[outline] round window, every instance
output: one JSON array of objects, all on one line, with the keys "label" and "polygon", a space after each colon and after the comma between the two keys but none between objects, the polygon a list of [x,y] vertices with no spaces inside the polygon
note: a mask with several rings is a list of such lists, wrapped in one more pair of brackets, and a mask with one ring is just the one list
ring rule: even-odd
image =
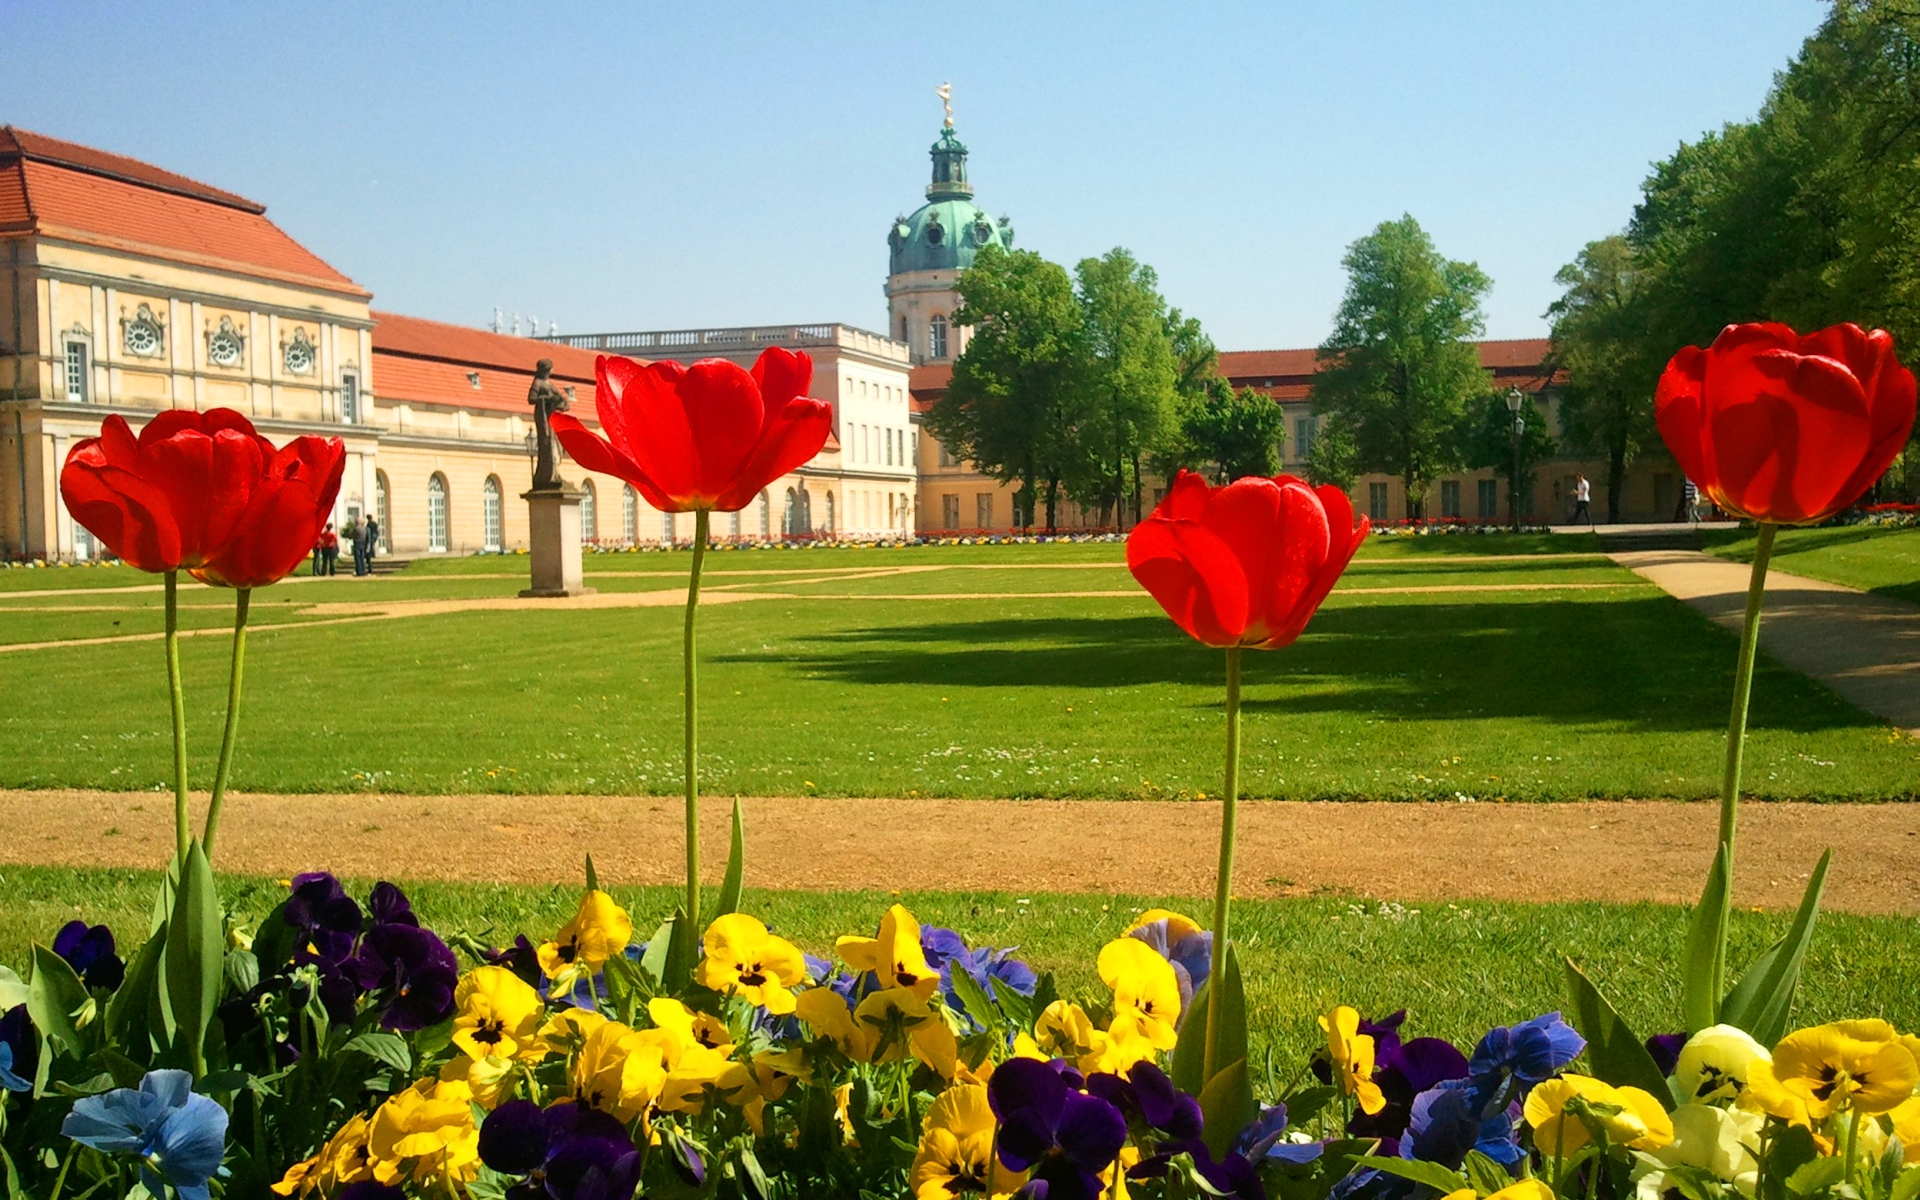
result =
[{"label": "round window", "polygon": [[137,356],[147,357],[158,354],[160,349],[160,330],[152,321],[141,319],[130,322],[126,327],[125,341],[128,352]]},{"label": "round window", "polygon": [[925,229],[925,235],[928,242],[934,245],[941,245],[944,241],[945,235],[943,227],[937,222],[929,222]]},{"label": "round window", "polygon": [[223,329],[214,334],[209,341],[209,359],[213,364],[224,367],[235,367],[239,365],[242,357],[242,349],[238,336],[229,330]]},{"label": "round window", "polygon": [[303,337],[297,337],[294,341],[287,346],[285,352],[285,366],[288,371],[295,374],[307,374],[313,369],[313,346]]}]

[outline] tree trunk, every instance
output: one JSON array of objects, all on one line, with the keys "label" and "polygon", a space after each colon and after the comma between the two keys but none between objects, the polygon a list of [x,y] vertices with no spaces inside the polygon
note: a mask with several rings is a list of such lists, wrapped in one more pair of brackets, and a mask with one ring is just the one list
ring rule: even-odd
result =
[{"label": "tree trunk", "polygon": [[1139,452],[1136,446],[1133,456],[1133,510],[1132,517],[1134,525],[1138,525],[1142,518],[1142,478]]},{"label": "tree trunk", "polygon": [[1406,517],[1410,520],[1419,520],[1423,518],[1424,512],[1424,501],[1415,499],[1414,480],[1413,472],[1409,470],[1403,474],[1403,493],[1405,501]]},{"label": "tree trunk", "polygon": [[1608,519],[1610,524],[1617,524],[1620,520],[1621,494],[1623,490],[1626,471],[1626,448],[1623,439],[1617,438],[1609,448],[1608,481]]},{"label": "tree trunk", "polygon": [[1048,479],[1046,498],[1046,530],[1049,535],[1055,534],[1056,530],[1057,501],[1059,485],[1059,480],[1056,475]]}]

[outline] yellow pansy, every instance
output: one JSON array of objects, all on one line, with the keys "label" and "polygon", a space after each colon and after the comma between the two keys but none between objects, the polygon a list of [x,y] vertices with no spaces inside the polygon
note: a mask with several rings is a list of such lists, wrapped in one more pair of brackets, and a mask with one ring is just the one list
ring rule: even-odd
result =
[{"label": "yellow pansy", "polygon": [[1888,1116],[1893,1126],[1893,1133],[1901,1140],[1905,1159],[1908,1164],[1920,1163],[1920,1096],[1916,1096],[1889,1111]]},{"label": "yellow pansy", "polygon": [[852,1087],[851,1083],[843,1083],[833,1089],[833,1096],[835,1107],[835,1117],[845,1143],[854,1146],[858,1146],[857,1131],[852,1121],[850,1111]]},{"label": "yellow pansy", "polygon": [[656,1105],[662,1111],[698,1113],[704,1110],[710,1096],[716,1096],[729,1103],[741,1106],[756,1093],[751,1069],[747,1064],[734,1061],[726,1054],[697,1045],[685,1045],[661,1085]]},{"label": "yellow pansy", "polygon": [[1368,1114],[1379,1113],[1385,1106],[1384,1094],[1372,1078],[1375,1062],[1375,1041],[1372,1036],[1358,1033],[1359,1013],[1350,1006],[1338,1005],[1318,1021],[1326,1036],[1328,1052],[1338,1084],[1344,1093],[1355,1097],[1362,1111]]},{"label": "yellow pansy", "polygon": [[632,923],[628,913],[618,905],[608,893],[590,889],[583,896],[575,916],[559,932],[554,940],[541,945],[537,952],[539,963],[546,976],[563,989],[581,975],[592,976],[610,957],[624,952],[631,939]]},{"label": "yellow pansy", "polygon": [[374,1114],[368,1136],[368,1154],[375,1164],[376,1176],[386,1182],[398,1177],[404,1164],[412,1162],[411,1177],[417,1182],[431,1182],[447,1190],[476,1178],[479,1169],[478,1130],[473,1121],[473,1094],[465,1083],[428,1078],[389,1098]]},{"label": "yellow pansy", "polygon": [[1177,1024],[1182,1009],[1178,981],[1171,963],[1143,941],[1129,936],[1109,942],[1099,953],[1096,966],[1102,979],[1114,992],[1114,1009],[1108,1032],[1119,1041],[1141,1036],[1159,1050],[1172,1050],[1178,1039]]},{"label": "yellow pansy", "polygon": [[1809,1117],[1817,1120],[1847,1108],[1871,1115],[1888,1112],[1910,1097],[1920,1079],[1920,1066],[1889,1023],[1877,1020],[1837,1022],[1792,1032],[1774,1048],[1771,1066],[1772,1077],[1782,1090],[1805,1104]]},{"label": "yellow pansy", "polygon": [[1770,1063],[1769,1052],[1742,1029],[1728,1025],[1713,1025],[1693,1034],[1680,1050],[1672,1079],[1672,1091],[1680,1103],[1722,1103],[1736,1100],[1746,1090],[1753,1065]]},{"label": "yellow pansy", "polygon": [[510,970],[500,966],[482,966],[462,977],[455,991],[456,1015],[451,1039],[474,1060],[494,1056],[508,1060],[520,1056],[540,1057],[544,1052],[537,1042],[543,1006],[538,993]]},{"label": "yellow pansy", "polygon": [[983,1085],[957,1084],[939,1095],[924,1117],[922,1136],[910,1169],[909,1183],[914,1200],[955,1200],[982,1195],[1004,1195],[1018,1188],[1025,1176],[1011,1173],[995,1161],[993,1143],[996,1124]]},{"label": "yellow pansy", "polygon": [[712,1015],[695,1011],[680,1001],[669,997],[661,997],[648,1001],[648,1014],[655,1026],[673,1032],[687,1044],[700,1046],[730,1055],[734,1047],[732,1035],[724,1021]]},{"label": "yellow pansy", "polygon": [[939,986],[939,973],[929,966],[922,950],[920,925],[908,910],[896,903],[883,918],[876,938],[845,936],[836,940],[836,952],[856,972],[872,972],[878,977],[880,989],[904,988],[912,991],[923,1000],[930,999]]},{"label": "yellow pansy", "polygon": [[579,1007],[570,1007],[555,1014],[540,1027],[537,1034],[537,1045],[547,1053],[567,1055],[579,1049],[592,1032],[610,1021],[603,1014]]},{"label": "yellow pansy", "polygon": [[747,914],[731,913],[716,919],[707,929],[703,943],[705,956],[695,970],[696,983],[723,994],[737,995],[777,1016],[795,1012],[795,998],[791,990],[807,979],[804,959],[800,951],[784,939],[771,935],[763,923]]},{"label": "yellow pansy", "polygon": [[466,1084],[472,1092],[474,1101],[489,1110],[497,1106],[501,1100],[511,1098],[516,1077],[513,1061],[499,1056],[489,1056],[477,1059],[461,1054],[451,1059],[440,1069],[439,1078],[443,1081],[456,1081]]},{"label": "yellow pansy", "polygon": [[272,1190],[282,1196],[308,1196],[318,1188],[324,1196],[343,1185],[375,1179],[375,1165],[369,1151],[368,1140],[371,1123],[365,1115],[355,1114],[337,1130],[315,1156],[290,1167],[281,1181],[272,1185]]},{"label": "yellow pansy", "polygon": [[909,988],[892,988],[874,992],[863,999],[854,1013],[856,1023],[881,1032],[881,1040],[888,1043],[884,1050],[876,1049],[881,1061],[891,1061],[904,1057],[908,1051],[945,1078],[952,1079],[957,1063],[957,1039],[943,1017],[931,1009],[924,1000]]},{"label": "yellow pansy", "polygon": [[1544,1183],[1535,1177],[1516,1181],[1490,1194],[1486,1200],[1556,1200],[1555,1193]]},{"label": "yellow pansy", "polygon": [[1133,1033],[1122,1036],[1108,1036],[1095,1055],[1081,1061],[1080,1068],[1084,1073],[1104,1073],[1128,1076],[1133,1066],[1141,1062],[1156,1060],[1160,1050],[1145,1037]]},{"label": "yellow pansy", "polygon": [[1182,914],[1170,910],[1155,908],[1142,912],[1122,934],[1129,937],[1136,931],[1163,920],[1167,922],[1166,943],[1171,947],[1185,938],[1202,932],[1202,928],[1196,922]]},{"label": "yellow pansy", "polygon": [[879,1031],[856,1021],[852,1010],[845,999],[830,988],[820,987],[801,992],[796,998],[795,1015],[817,1036],[831,1039],[846,1056],[856,1062],[869,1062],[879,1037]]},{"label": "yellow pansy", "polygon": [[608,1021],[593,1029],[575,1057],[572,1069],[573,1094],[575,1101],[604,1111],[627,1123],[645,1114],[659,1097],[669,1070],[678,1060],[683,1045],[672,1033],[661,1030],[636,1031],[620,1023]]},{"label": "yellow pansy", "polygon": [[1673,1133],[1671,1141],[1645,1155],[1632,1174],[1642,1198],[1658,1200],[1669,1193],[1668,1175],[1675,1167],[1702,1170],[1752,1196],[1758,1179],[1758,1154],[1765,1118],[1757,1112],[1702,1103],[1682,1103],[1671,1114]]},{"label": "yellow pansy", "polygon": [[1079,1005],[1061,999],[1050,1003],[1036,1019],[1032,1038],[1020,1033],[1016,1038],[1015,1054],[1045,1060],[1056,1057],[1065,1058],[1086,1074],[1100,1070],[1102,1061],[1109,1053],[1111,1040],[1107,1032],[1096,1029],[1090,1018]]},{"label": "yellow pansy", "polygon": [[764,1112],[767,1103],[781,1099],[794,1079],[807,1080],[811,1075],[804,1052],[797,1049],[767,1050],[754,1055],[749,1067],[752,1077],[753,1093],[740,1104],[743,1114],[757,1137],[765,1135]]},{"label": "yellow pansy", "polygon": [[1533,1131],[1534,1145],[1549,1158],[1570,1155],[1593,1140],[1590,1121],[1605,1134],[1607,1145],[1635,1150],[1655,1150],[1673,1141],[1674,1128],[1670,1117],[1657,1099],[1639,1087],[1614,1087],[1589,1076],[1569,1074],[1542,1082],[1530,1092],[1524,1106],[1525,1119]]}]

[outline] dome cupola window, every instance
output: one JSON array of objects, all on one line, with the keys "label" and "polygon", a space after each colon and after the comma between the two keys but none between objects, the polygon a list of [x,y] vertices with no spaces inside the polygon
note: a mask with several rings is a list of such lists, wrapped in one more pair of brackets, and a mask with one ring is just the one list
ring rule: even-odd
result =
[{"label": "dome cupola window", "polygon": [[926,239],[929,244],[937,246],[944,243],[946,234],[936,214],[929,218],[924,230]]}]

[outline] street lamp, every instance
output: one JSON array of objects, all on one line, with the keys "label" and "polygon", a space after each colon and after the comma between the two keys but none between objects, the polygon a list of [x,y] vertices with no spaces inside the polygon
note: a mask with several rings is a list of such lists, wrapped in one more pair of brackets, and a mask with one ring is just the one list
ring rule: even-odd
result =
[{"label": "street lamp", "polygon": [[1525,427],[1521,413],[1525,398],[1518,386],[1511,386],[1506,395],[1506,404],[1512,417],[1511,434],[1512,439],[1513,467],[1510,477],[1509,502],[1512,531],[1518,533],[1520,528],[1518,508],[1518,487],[1521,471],[1521,436]]}]

